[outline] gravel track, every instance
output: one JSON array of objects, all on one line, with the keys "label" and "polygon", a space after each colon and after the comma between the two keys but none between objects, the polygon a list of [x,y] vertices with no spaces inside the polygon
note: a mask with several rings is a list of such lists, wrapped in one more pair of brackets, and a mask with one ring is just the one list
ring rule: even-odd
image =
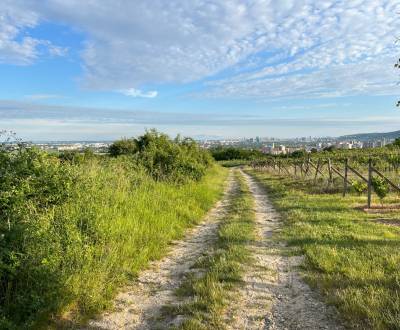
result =
[{"label": "gravel track", "polygon": [[229,329],[267,329],[271,330],[296,329],[345,329],[338,320],[336,309],[326,306],[319,295],[310,289],[308,285],[302,281],[298,271],[298,266],[302,261],[302,257],[287,257],[285,244],[272,239],[273,234],[279,231],[281,227],[281,219],[270,202],[265,191],[255,179],[248,174],[243,173],[255,200],[257,239],[249,245],[254,259],[253,263],[246,272],[243,285],[239,290],[239,296],[227,311],[226,317]]}]

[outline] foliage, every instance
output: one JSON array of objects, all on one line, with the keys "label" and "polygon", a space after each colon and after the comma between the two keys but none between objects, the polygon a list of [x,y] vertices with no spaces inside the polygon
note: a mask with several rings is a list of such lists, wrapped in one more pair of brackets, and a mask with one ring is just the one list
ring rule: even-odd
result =
[{"label": "foliage", "polygon": [[300,149],[302,150],[296,150],[289,155],[293,158],[301,158],[306,157],[307,153],[304,149]]},{"label": "foliage", "polygon": [[[26,329],[37,326],[37,322],[74,307],[75,314],[90,315],[107,306],[115,291],[129,276],[133,276],[151,260],[161,257],[170,241],[181,236],[185,228],[198,221],[220,195],[226,172],[217,167],[203,165],[202,172],[205,176],[197,176],[198,183],[190,179],[195,176],[185,173],[185,184],[179,185],[172,184],[174,177],[164,177],[169,182],[155,182],[141,159],[125,156],[115,158],[86,155],[60,156],[50,154],[34,149],[21,146],[12,151],[0,148],[0,328]],[[186,151],[194,153],[196,149],[189,142],[179,141],[180,145],[188,144]],[[176,161],[175,166],[187,167],[187,158],[180,164]],[[177,172],[172,171],[164,174],[174,176]],[[207,156],[196,155],[200,159]]]},{"label": "foliage", "polygon": [[323,151],[332,152],[336,150],[336,147],[333,145],[329,146],[328,146],[323,149]]},{"label": "foliage", "polygon": [[[58,275],[57,271],[49,272],[49,267],[55,262],[53,253],[56,246],[51,244],[55,237],[49,237],[49,219],[40,217],[42,212],[50,214],[57,207],[67,201],[71,193],[71,188],[77,180],[77,174],[75,169],[68,165],[62,165],[57,158],[35,149],[28,149],[22,146],[14,152],[0,151],[0,296],[0,319],[2,312],[6,314],[18,311],[14,317],[22,316],[29,319],[37,310],[45,309],[48,301],[55,300],[60,291],[57,279]],[[42,291],[47,292],[49,296],[41,295]]]},{"label": "foliage", "polygon": [[200,148],[194,140],[187,138],[182,139],[178,136],[175,140],[171,140],[166,134],[159,133],[155,130],[151,130],[136,140],[138,151],[135,155],[138,164],[142,165],[153,178],[158,181],[163,180],[173,181],[179,183],[185,182],[188,180],[200,180],[205,173],[206,169],[211,165],[212,159],[208,152]]},{"label": "foliage", "polygon": [[136,161],[138,165],[143,166],[152,177],[158,181],[173,181],[177,183],[185,182],[188,180],[199,180],[204,175],[207,168],[211,165],[212,161],[211,157],[207,151],[201,149],[195,141],[189,138],[182,139],[179,136],[173,140],[168,137],[168,135],[160,133],[155,130],[149,130],[144,135],[134,139],[125,139],[114,142],[110,147],[109,151],[112,156],[128,155],[132,155]]},{"label": "foliage", "polygon": [[109,154],[114,157],[116,157],[122,155],[130,155],[134,154],[137,150],[136,140],[132,139],[121,139],[116,141],[115,141],[110,145],[109,150]]},{"label": "foliage", "polygon": [[362,181],[353,180],[351,183],[352,186],[356,192],[360,195],[367,190],[368,187],[366,183]]},{"label": "foliage", "polygon": [[241,148],[227,147],[229,148],[219,147],[211,150],[211,153],[215,160],[219,161],[234,160],[251,160],[259,158],[262,158],[264,155],[258,150],[254,150]]},{"label": "foliage", "polygon": [[379,177],[373,177],[371,181],[372,186],[376,194],[377,194],[381,201],[382,202],[383,200],[387,195],[389,191],[389,187],[387,183],[383,178]]},{"label": "foliage", "polygon": [[392,144],[394,147],[400,147],[400,138],[396,138]]}]

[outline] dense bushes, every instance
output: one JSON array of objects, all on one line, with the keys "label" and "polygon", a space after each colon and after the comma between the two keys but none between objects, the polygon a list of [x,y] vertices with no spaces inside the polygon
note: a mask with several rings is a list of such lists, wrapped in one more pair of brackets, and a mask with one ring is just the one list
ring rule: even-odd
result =
[{"label": "dense bushes", "polygon": [[[0,315],[14,314],[16,323],[20,321],[19,317],[29,318],[48,300],[53,301],[52,297],[44,297],[41,292],[45,292],[56,297],[59,292],[56,271],[49,271],[55,255],[54,246],[48,241],[55,239],[48,236],[49,218],[42,217],[43,213],[51,214],[57,206],[65,202],[69,197],[73,185],[77,178],[76,170],[68,165],[61,165],[58,159],[45,153],[32,149],[27,149],[22,146],[16,151],[12,152],[0,151]],[[0,326],[6,327],[0,322]]]},{"label": "dense bushes", "polygon": [[207,168],[211,163],[211,157],[207,151],[201,149],[196,142],[189,138],[182,139],[178,136],[175,140],[171,140],[167,135],[152,130],[136,139],[127,139],[114,142],[110,147],[110,154],[114,156],[124,154],[133,156],[137,164],[143,166],[150,175],[156,180],[182,182],[189,180],[198,180],[204,175]]},{"label": "dense bushes", "polygon": [[261,151],[248,149],[230,147],[226,148],[219,147],[221,148],[216,148],[212,150],[211,151],[213,158],[218,161],[235,160],[252,160],[257,159],[265,157],[264,156]]},{"label": "dense bushes", "polygon": [[137,147],[136,142],[134,139],[123,139],[115,141],[109,148],[109,151],[110,155],[115,157],[117,156],[124,155],[133,154],[137,151]]},{"label": "dense bushes", "polygon": [[[11,152],[0,149],[0,328],[29,328],[51,315],[72,309],[79,315],[93,313],[105,307],[116,289],[127,277],[136,274],[149,260],[161,257],[169,241],[180,236],[188,225],[199,220],[220,194],[224,176],[219,168],[211,166],[207,176],[198,182],[206,171],[209,160],[204,153],[195,154],[196,148],[190,142],[178,141],[180,150],[186,150],[186,154],[174,151],[174,142],[167,140],[170,150],[160,150],[150,142],[135,157],[123,156],[118,158],[85,156],[77,157],[59,157],[34,149],[21,148]],[[162,166],[168,155],[177,153],[171,168]],[[186,184],[176,185],[170,183],[177,180],[176,175]],[[166,180],[157,182],[151,177]],[[189,162],[198,159],[199,164]]]}]

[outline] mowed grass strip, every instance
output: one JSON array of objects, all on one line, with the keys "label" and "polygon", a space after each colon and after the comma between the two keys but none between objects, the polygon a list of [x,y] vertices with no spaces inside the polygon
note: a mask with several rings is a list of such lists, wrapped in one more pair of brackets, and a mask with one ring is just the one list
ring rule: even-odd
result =
[{"label": "mowed grass strip", "polygon": [[245,266],[251,259],[250,253],[247,246],[250,240],[254,240],[254,221],[253,198],[243,177],[240,173],[236,171],[235,178],[237,185],[226,213],[222,220],[218,230],[218,238],[212,252],[198,260],[196,267],[201,269],[200,275],[190,277],[177,292],[186,302],[177,307],[165,308],[165,313],[170,316],[177,315],[183,316],[185,320],[178,329],[224,329],[223,314],[224,308],[228,303],[228,299],[234,287],[240,284]]},{"label": "mowed grass strip", "polygon": [[[303,182],[290,178],[279,177],[256,171],[250,171],[268,190],[271,198],[284,220],[284,229],[281,235],[296,252],[305,255],[306,259],[304,266],[306,279],[312,286],[318,288],[325,296],[327,301],[336,306],[350,328],[359,329],[400,329],[400,227],[389,226],[377,223],[371,220],[388,215],[367,214],[356,207],[365,204],[365,196],[350,195],[344,198],[339,194],[321,194],[311,193],[312,187]],[[397,196],[390,196],[387,202],[395,202]],[[390,217],[400,218],[400,213],[390,213]]]}]

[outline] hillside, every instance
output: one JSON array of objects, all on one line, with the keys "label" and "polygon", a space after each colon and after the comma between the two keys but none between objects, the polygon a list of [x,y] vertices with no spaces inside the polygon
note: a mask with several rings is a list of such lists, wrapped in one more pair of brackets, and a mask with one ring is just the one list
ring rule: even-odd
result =
[{"label": "hillside", "polygon": [[399,138],[400,136],[400,130],[391,132],[373,133],[362,133],[350,135],[346,135],[338,137],[338,140],[353,140],[366,141],[370,140],[387,139],[392,139]]}]

